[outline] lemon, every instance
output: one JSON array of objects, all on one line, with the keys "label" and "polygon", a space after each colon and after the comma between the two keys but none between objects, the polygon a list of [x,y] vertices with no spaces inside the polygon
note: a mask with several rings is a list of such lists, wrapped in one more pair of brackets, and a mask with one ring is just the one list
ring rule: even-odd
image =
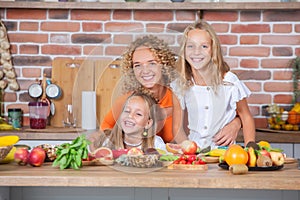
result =
[{"label": "lemon", "polygon": [[270,147],[271,149],[271,146],[269,142],[265,141],[261,141],[257,143],[259,144],[258,145],[261,147],[265,147],[269,149]]},{"label": "lemon", "polygon": [[13,147],[4,159],[0,161],[0,163],[5,164],[3,163],[8,163],[14,161],[14,155],[16,151],[16,147]]}]

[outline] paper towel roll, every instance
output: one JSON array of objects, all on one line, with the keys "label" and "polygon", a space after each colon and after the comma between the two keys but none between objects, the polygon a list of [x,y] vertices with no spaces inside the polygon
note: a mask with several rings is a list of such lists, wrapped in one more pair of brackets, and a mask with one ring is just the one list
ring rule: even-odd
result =
[{"label": "paper towel roll", "polygon": [[96,113],[96,95],[95,91],[83,91],[82,94],[82,127],[83,129],[92,130],[96,129],[96,118],[97,120]]}]

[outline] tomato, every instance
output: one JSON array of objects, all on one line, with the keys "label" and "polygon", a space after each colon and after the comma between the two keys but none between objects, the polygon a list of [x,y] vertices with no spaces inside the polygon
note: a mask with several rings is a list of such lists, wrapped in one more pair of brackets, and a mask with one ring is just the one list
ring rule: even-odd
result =
[{"label": "tomato", "polygon": [[226,163],[230,166],[234,164],[247,164],[248,160],[248,155],[247,151],[243,149],[240,145],[235,144],[230,146],[229,147],[226,151],[224,155],[224,159]]},{"label": "tomato", "polygon": [[186,162],[187,157],[185,155],[181,155],[183,156],[180,156],[179,160],[182,161],[180,160],[185,160]]},{"label": "tomato", "polygon": [[181,160],[180,159],[179,164],[187,164],[187,161],[185,160]]},{"label": "tomato", "polygon": [[188,162],[192,162],[191,163],[196,160],[196,155],[188,155],[187,158]]},{"label": "tomato", "polygon": [[179,164],[179,159],[178,159],[174,161],[173,160],[173,164]]}]

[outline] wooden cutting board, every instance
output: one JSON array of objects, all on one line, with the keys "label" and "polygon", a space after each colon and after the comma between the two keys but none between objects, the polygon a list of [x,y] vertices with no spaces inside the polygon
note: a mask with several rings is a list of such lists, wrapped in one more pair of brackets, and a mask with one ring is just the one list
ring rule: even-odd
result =
[{"label": "wooden cutting board", "polygon": [[[110,61],[97,61],[95,64],[96,83],[96,87],[97,109],[97,121],[100,125],[104,117],[111,108],[114,101],[121,93],[121,84],[120,86],[121,72],[120,67],[109,67],[112,62]],[[119,65],[119,62],[115,64]],[[111,65],[111,66],[115,66],[116,65]]]},{"label": "wooden cutting board", "polygon": [[82,61],[80,60],[74,60],[70,58],[57,58],[53,60],[52,69],[52,83],[56,84],[61,88],[62,92],[62,96],[58,99],[51,99],[51,102],[54,103],[55,108],[55,112],[53,116],[51,118],[51,126],[56,127],[63,127],[63,122],[62,124],[63,119],[64,107],[67,104],[72,104],[72,94],[74,82],[74,80],[77,74]]},{"label": "wooden cutting board", "polygon": [[53,61],[52,72],[52,82],[60,86],[63,94],[60,99],[52,100],[55,106],[55,115],[51,119],[51,126],[56,127],[63,127],[63,115],[65,104],[72,104],[77,123],[77,127],[81,127],[81,121],[82,105],[82,91],[96,91],[96,102],[97,124],[99,125],[105,115],[110,109],[113,101],[120,93],[118,83],[121,75],[120,68],[112,68],[108,66],[114,61],[108,60],[95,60],[91,59],[81,60],[74,60],[70,58],[58,58]]}]

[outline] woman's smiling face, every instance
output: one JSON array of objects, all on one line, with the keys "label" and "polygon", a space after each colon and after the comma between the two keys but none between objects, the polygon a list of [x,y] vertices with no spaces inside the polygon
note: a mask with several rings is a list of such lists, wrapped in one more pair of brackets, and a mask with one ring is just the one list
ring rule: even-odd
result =
[{"label": "woman's smiling face", "polygon": [[162,66],[157,60],[154,55],[150,50],[148,47],[147,47],[141,46],[143,47],[138,47],[134,52],[132,58],[133,68],[136,79],[146,88],[150,89],[154,87],[156,84],[160,83],[162,76]]},{"label": "woman's smiling face", "polygon": [[144,127],[148,129],[152,124],[152,120],[150,118],[149,107],[145,100],[141,97],[135,96],[129,98],[120,117],[120,119],[121,127],[125,134],[136,133],[140,133],[144,131]]}]

